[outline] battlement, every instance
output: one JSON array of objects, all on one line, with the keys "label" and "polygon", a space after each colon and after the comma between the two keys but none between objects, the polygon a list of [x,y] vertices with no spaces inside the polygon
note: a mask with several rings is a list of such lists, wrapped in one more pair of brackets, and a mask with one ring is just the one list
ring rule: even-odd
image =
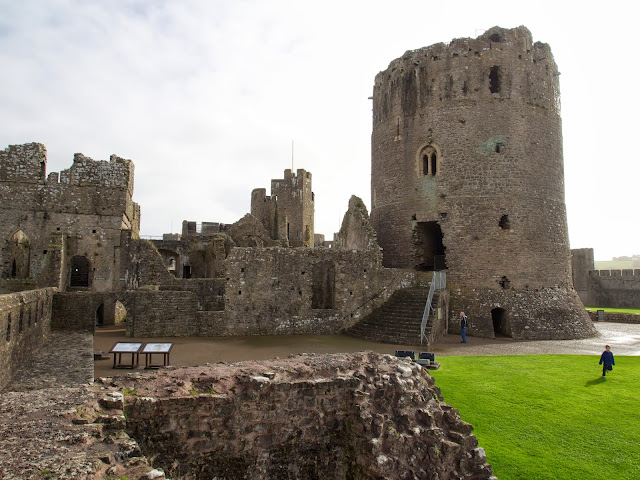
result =
[{"label": "battlement", "polygon": [[119,157],[115,155],[111,155],[109,161],[96,161],[80,153],[76,153],[71,168],[60,172],[60,183],[82,186],[98,186],[110,188],[125,188],[133,194],[134,165],[132,161]]},{"label": "battlement", "polygon": [[40,184],[44,183],[46,174],[46,149],[44,145],[39,143],[30,143],[21,145],[11,145],[0,152],[0,181]]},{"label": "battlement", "polygon": [[267,197],[265,188],[255,188],[251,194],[251,214],[260,220],[269,233],[273,240],[285,240],[290,246],[314,246],[313,236],[314,212],[314,194],[312,190],[312,174],[303,169],[298,169],[295,175],[291,169],[285,169],[283,179],[271,179],[271,195]]},{"label": "battlement", "polygon": [[533,43],[530,31],[524,25],[513,29],[494,27],[474,39],[468,38],[453,39],[449,44],[440,43],[405,52],[403,56],[392,61],[387,68],[376,76],[374,90],[374,104],[379,105],[375,110],[374,124],[387,118],[412,112],[431,104],[439,105],[443,102],[489,101],[495,99],[519,99],[527,104],[552,111],[559,115],[560,105],[558,71],[549,45],[539,42]]}]

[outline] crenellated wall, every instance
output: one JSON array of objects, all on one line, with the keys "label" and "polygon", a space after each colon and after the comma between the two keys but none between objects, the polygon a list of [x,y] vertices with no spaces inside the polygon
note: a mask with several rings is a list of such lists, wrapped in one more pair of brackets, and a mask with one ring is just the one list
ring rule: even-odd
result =
[{"label": "crenellated wall", "polygon": [[585,306],[598,307],[625,308],[640,308],[640,269],[610,270],[594,270],[594,253],[592,248],[583,248],[581,249],[572,249],[572,275],[575,288]]},{"label": "crenellated wall", "polygon": [[[132,200],[134,168],[132,162],[112,155],[109,161],[96,161],[77,153],[71,168],[46,176],[46,149],[42,144],[32,143],[24,145],[13,145],[0,152],[0,196],[3,200],[0,206],[0,281],[20,279],[35,286],[53,286],[64,290],[74,285],[102,292],[114,289],[118,282],[120,271],[120,232],[127,229],[137,238],[139,230],[140,216],[139,206]],[[75,271],[79,264],[83,279],[75,285],[70,273]]]},{"label": "crenellated wall", "polygon": [[266,189],[260,188],[252,190],[251,201],[251,214],[260,220],[274,240],[280,240],[293,247],[314,247],[314,215],[315,201],[312,189],[312,174],[300,168],[294,174],[290,168],[284,171],[284,179],[271,179],[271,196],[266,196]]}]

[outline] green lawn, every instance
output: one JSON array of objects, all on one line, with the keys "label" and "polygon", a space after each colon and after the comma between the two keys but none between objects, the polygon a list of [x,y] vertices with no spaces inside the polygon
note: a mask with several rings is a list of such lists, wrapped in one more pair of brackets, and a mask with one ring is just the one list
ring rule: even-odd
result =
[{"label": "green lawn", "polygon": [[439,357],[441,369],[430,372],[441,389],[445,401],[458,409],[463,419],[472,424],[479,443],[484,449],[497,477],[501,480],[572,479],[606,480],[640,479],[640,404],[638,398],[640,383],[640,357],[616,357],[616,366],[603,380],[597,356],[557,355],[523,355],[519,356],[481,356]]},{"label": "green lawn", "polygon": [[598,307],[584,307],[588,310],[590,310],[594,312],[597,312],[597,310],[604,310],[605,313],[615,313],[636,314],[640,314],[640,309],[620,308]]}]

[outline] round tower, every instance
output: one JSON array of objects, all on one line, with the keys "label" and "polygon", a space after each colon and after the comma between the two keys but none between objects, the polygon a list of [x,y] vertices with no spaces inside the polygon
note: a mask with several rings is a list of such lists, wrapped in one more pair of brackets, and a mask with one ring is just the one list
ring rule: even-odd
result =
[{"label": "round tower", "polygon": [[475,39],[459,39],[408,52],[376,76],[373,97],[372,170],[372,224],[376,230],[385,266],[429,270],[446,270],[453,315],[463,309],[470,317],[470,331],[483,336],[506,335],[516,338],[574,338],[594,334],[594,330],[571,284],[571,261],[564,200],[563,162],[558,71],[548,44],[533,43],[531,33],[524,27],[509,29],[494,27]]}]

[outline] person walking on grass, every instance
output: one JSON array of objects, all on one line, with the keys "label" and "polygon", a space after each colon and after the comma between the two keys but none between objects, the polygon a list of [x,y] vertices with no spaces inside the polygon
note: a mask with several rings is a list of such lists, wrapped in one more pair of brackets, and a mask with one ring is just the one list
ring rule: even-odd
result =
[{"label": "person walking on grass", "polygon": [[461,344],[462,343],[467,343],[466,336],[466,329],[468,325],[468,321],[467,317],[462,310],[460,313],[460,328],[462,340]]},{"label": "person walking on grass", "polygon": [[610,345],[605,345],[605,351],[601,355],[599,365],[603,365],[603,369],[602,376],[605,377],[607,371],[611,371],[612,367],[615,363],[614,358]]}]

